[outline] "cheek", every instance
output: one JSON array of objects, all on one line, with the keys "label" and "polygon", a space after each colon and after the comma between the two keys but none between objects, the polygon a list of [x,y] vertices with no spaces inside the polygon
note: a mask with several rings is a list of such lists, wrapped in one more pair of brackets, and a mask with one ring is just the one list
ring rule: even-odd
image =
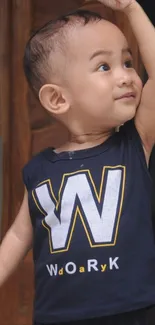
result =
[{"label": "cheek", "polygon": [[75,75],[71,78],[70,85],[70,93],[72,101],[72,105],[76,105],[88,107],[92,107],[96,106],[96,108],[100,109],[100,107],[103,108],[103,104],[108,107],[112,100],[112,89],[111,80],[107,79],[108,78],[103,77],[103,75],[99,73],[89,74],[83,72],[83,74],[79,73],[77,70]]},{"label": "cheek", "polygon": [[113,85],[110,78],[103,76],[104,75],[99,73],[95,75],[95,76],[91,82],[91,89],[90,94],[91,92],[92,96],[96,97],[98,101],[103,101],[104,98],[104,101],[112,100],[112,97]]},{"label": "cheek", "polygon": [[136,75],[134,79],[135,79],[134,82],[139,93],[141,94],[143,86],[143,85],[142,81],[138,75]]}]

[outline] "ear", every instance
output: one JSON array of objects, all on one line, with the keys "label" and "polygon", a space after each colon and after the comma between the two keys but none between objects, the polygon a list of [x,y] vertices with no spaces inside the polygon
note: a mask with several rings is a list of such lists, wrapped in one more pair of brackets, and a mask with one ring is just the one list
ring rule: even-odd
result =
[{"label": "ear", "polygon": [[60,87],[56,85],[52,84],[44,84],[46,85],[42,86],[39,92],[39,98],[41,103],[43,107],[51,113],[55,115],[58,115],[66,113],[69,109],[70,106],[68,101],[67,100],[67,96],[65,96],[65,91]]}]

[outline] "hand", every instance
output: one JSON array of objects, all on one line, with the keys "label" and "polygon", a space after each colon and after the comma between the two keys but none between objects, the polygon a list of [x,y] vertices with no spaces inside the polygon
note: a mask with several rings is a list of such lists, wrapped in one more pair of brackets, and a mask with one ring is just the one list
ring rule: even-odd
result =
[{"label": "hand", "polygon": [[99,2],[108,7],[109,7],[114,10],[118,10],[122,11],[126,9],[135,2],[137,1],[135,0],[98,0]]}]

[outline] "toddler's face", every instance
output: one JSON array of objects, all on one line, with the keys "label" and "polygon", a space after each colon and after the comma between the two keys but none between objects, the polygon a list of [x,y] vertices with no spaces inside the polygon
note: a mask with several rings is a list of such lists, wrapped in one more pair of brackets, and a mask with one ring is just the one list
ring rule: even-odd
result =
[{"label": "toddler's face", "polygon": [[142,83],[133,66],[132,57],[125,37],[119,29],[114,25],[106,21],[102,20],[98,22],[88,23],[86,26],[76,27],[70,32],[68,55],[70,56],[70,62],[67,68],[67,88],[69,95],[71,105],[75,112],[76,118],[81,118],[87,123],[103,126],[108,128],[117,126],[134,117],[138,104],[139,104],[142,90]]}]

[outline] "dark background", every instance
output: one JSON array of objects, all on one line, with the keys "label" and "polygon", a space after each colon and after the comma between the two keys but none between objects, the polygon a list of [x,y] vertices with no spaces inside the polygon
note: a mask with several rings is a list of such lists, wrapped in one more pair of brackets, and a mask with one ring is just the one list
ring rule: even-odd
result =
[{"label": "dark background", "polygon": [[[150,170],[153,181],[153,186],[154,188],[152,201],[153,209],[153,219],[154,233],[155,235],[155,147],[154,147],[151,158],[150,163]],[[155,4],[154,0],[139,0],[139,2],[143,7],[145,11],[151,20],[154,25],[155,25]],[[147,78],[147,76],[144,77]],[[155,43],[155,38],[154,41]]]},{"label": "dark background", "polygon": [[155,24],[155,4],[154,0],[138,0],[138,1],[142,6],[149,17],[154,24]]},{"label": "dark background", "polygon": [[[153,218],[154,235],[155,233],[155,147],[154,147],[151,158],[150,163],[150,170],[153,181],[153,186],[154,188],[152,201],[153,211]],[[138,2],[140,3],[151,20],[154,25],[155,25],[155,1],[153,0],[139,0]],[[144,81],[148,80],[147,79],[147,75],[144,75]],[[155,43],[155,38],[154,41]],[[155,320],[154,323],[155,325]]]},{"label": "dark background", "polygon": [[[154,146],[150,161],[150,172],[152,177],[153,183],[153,187],[152,204],[152,208],[153,212],[152,215],[152,219],[154,231],[154,237],[155,235],[155,148]],[[154,25],[155,27],[155,1],[153,0],[138,0],[138,1],[142,6],[150,19]],[[153,309],[148,312],[149,324],[150,325],[155,325],[155,306]],[[145,73],[144,78],[144,83],[147,79],[147,76]],[[155,38],[154,41],[155,43]]]}]

